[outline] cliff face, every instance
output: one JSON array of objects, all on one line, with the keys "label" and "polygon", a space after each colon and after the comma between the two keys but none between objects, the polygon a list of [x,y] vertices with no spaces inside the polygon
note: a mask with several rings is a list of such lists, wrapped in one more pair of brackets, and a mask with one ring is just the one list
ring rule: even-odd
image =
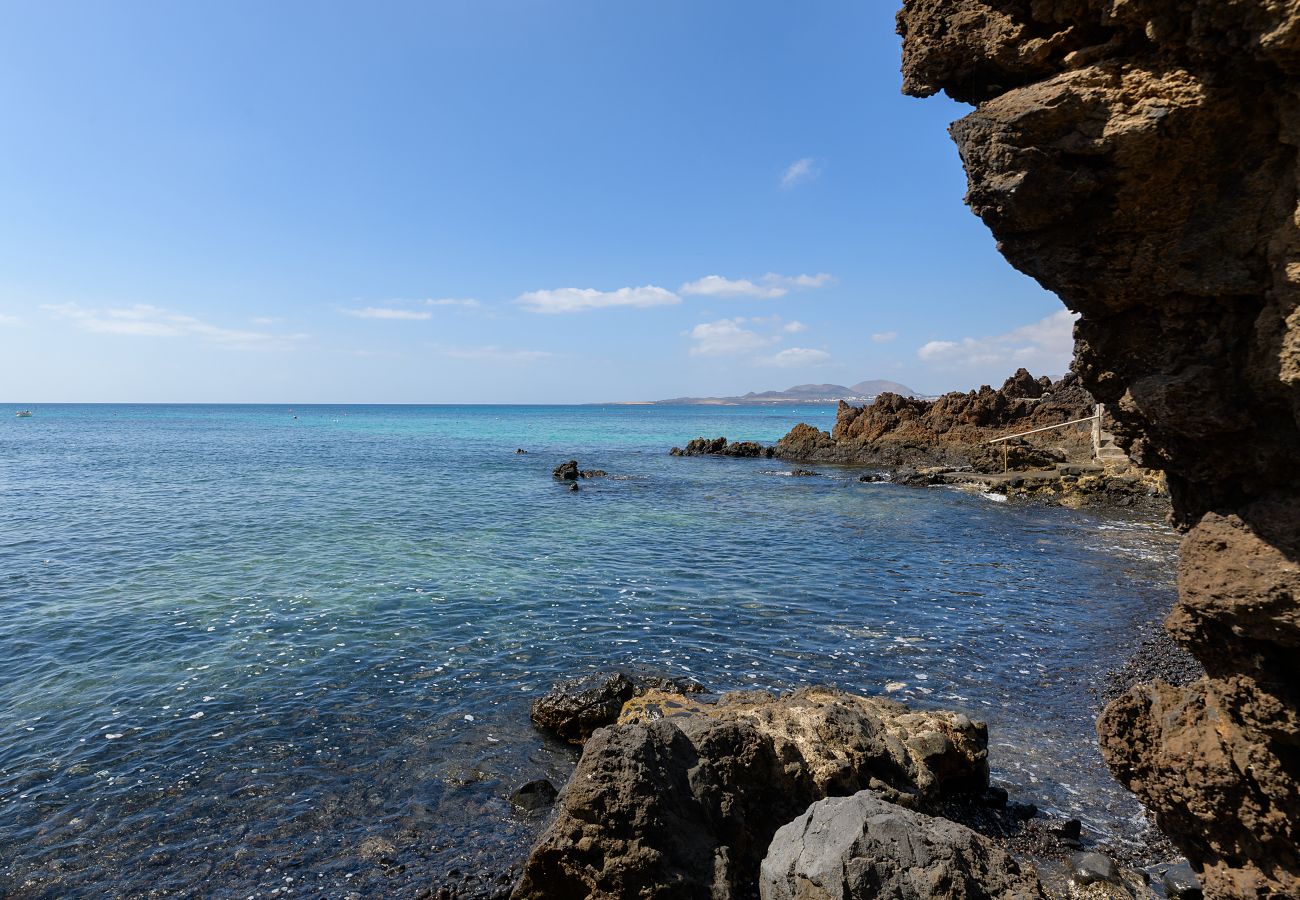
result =
[{"label": "cliff face", "polygon": [[907,0],[899,15],[905,92],[922,97],[943,90],[977,109],[951,127],[969,178],[968,203],[996,235],[1002,254],[1077,311],[1077,367],[1085,386],[1115,415],[1119,440],[1140,464],[1167,472],[1177,521],[1187,530],[1180,573],[1180,601],[1166,625],[1205,665],[1209,677],[1186,688],[1142,686],[1106,708],[1097,728],[1112,771],[1146,802],[1203,873],[1207,892],[1217,897],[1300,896],[1300,578],[1300,168],[1300,1],[1284,0]]},{"label": "cliff face", "polygon": [[[1053,384],[1046,376],[1036,379],[1022,368],[996,390],[986,385],[975,391],[950,393],[931,401],[886,393],[878,396],[873,404],[860,407],[840,402],[835,425],[830,435],[805,425],[796,426],[774,449],[777,456],[788,459],[896,466],[970,465],[981,471],[1003,471],[1003,447],[987,444],[991,438],[1080,419],[1093,414],[1095,402],[1073,374]],[[1043,466],[1069,458],[1091,459],[1090,427],[1086,425],[1056,430],[1037,437],[1031,446],[1013,446],[1010,460],[1013,466]]]}]

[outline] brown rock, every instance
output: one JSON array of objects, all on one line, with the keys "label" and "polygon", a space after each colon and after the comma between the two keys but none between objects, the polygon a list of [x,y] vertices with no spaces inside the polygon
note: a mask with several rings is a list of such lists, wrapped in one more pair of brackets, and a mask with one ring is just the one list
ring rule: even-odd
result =
[{"label": "brown rock", "polygon": [[[834,430],[829,434],[800,422],[774,447],[776,456],[793,460],[814,460],[900,467],[971,466],[980,471],[1002,472],[1004,463],[1003,448],[986,443],[992,438],[1092,416],[1096,403],[1073,374],[1054,384],[1044,377],[1036,379],[1022,367],[998,391],[986,385],[976,391],[951,393],[932,401],[886,393],[879,395],[871,405],[856,407],[840,401]],[[1070,456],[1090,458],[1092,451],[1089,425],[1052,431],[1035,441],[1035,446],[1022,442],[1013,444],[1008,462],[1012,468],[1048,467]]]},{"label": "brown rock", "polygon": [[1300,556],[1300,139],[1300,4],[1293,0],[1059,0],[907,0],[899,15],[905,92],[924,97],[941,90],[978,107],[951,128],[968,175],[967,202],[993,231],[1003,255],[1078,311],[1076,367],[1085,388],[1113,412],[1119,444],[1141,465],[1166,472],[1177,524],[1187,529],[1178,605],[1167,621],[1170,631],[1205,664],[1208,677],[1185,687],[1142,685],[1110,705],[1098,723],[1103,751],[1116,774],[1159,814],[1160,823],[1201,870],[1207,897],[1300,896],[1300,682],[1297,562]]},{"label": "brown rock", "polygon": [[779,698],[762,692],[727,694],[714,704],[666,690],[650,691],[626,704],[619,724],[595,731],[561,797],[559,812],[530,855],[514,898],[700,898],[710,900],[753,896],[760,863],[776,830],[829,793],[852,793],[867,787],[916,807],[934,803],[947,796],[987,786],[986,728],[954,713],[915,713],[897,703],[811,687]]}]

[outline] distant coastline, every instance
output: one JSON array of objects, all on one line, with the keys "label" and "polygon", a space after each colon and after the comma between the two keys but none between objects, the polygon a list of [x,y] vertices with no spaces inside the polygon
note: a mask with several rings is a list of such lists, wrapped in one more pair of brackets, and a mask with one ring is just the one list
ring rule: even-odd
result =
[{"label": "distant coastline", "polygon": [[873,402],[882,393],[892,393],[907,397],[926,398],[922,394],[903,384],[887,380],[876,379],[862,381],[850,386],[829,383],[795,385],[784,390],[773,390],[749,393],[737,396],[711,397],[681,397],[663,400],[624,402],[616,405],[697,405],[720,406],[807,404],[811,403],[834,404],[842,401],[859,405]]}]

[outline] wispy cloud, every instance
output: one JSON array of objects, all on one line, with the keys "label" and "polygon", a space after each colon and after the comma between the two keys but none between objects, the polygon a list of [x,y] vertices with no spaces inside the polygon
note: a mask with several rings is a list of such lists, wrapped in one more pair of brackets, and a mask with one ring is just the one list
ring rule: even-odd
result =
[{"label": "wispy cloud", "polygon": [[918,349],[917,356],[922,360],[942,368],[960,368],[1025,366],[1033,371],[1059,373],[1067,369],[1073,357],[1073,326],[1077,315],[1063,309],[1039,321],[1016,328],[1002,334],[978,338],[966,337],[959,340],[939,340],[928,342]]},{"label": "wispy cloud", "polygon": [[197,337],[211,342],[241,349],[282,347],[305,338],[305,334],[277,334],[269,332],[227,328],[215,325],[198,318],[151,305],[139,304],[128,307],[100,309],[86,308],[74,303],[41,306],[58,318],[70,321],[83,330],[95,333],[143,337]]},{"label": "wispy cloud", "polygon": [[897,331],[888,331],[886,332],[873,333],[871,336],[871,341],[878,343],[888,343],[897,339],[899,335]]},{"label": "wispy cloud", "polygon": [[781,297],[793,290],[804,290],[820,288],[834,283],[834,277],[826,272],[813,275],[804,274],[793,276],[785,276],[774,273],[768,273],[755,281],[747,279],[731,279],[718,275],[709,275],[681,286],[680,293],[686,295],[727,298],[736,297],[750,297],[768,299]]},{"label": "wispy cloud", "polygon": [[751,321],[742,317],[698,324],[688,333],[694,344],[690,349],[690,354],[696,356],[715,356],[734,355],[752,352],[763,349],[780,340],[778,336],[766,336],[744,326]]},{"label": "wispy cloud", "polygon": [[795,320],[788,323],[783,327],[783,330],[788,333],[800,333],[808,330],[808,326],[799,321]]},{"label": "wispy cloud", "polygon": [[547,351],[533,350],[512,350],[493,345],[485,346],[440,346],[435,348],[436,352],[445,357],[464,360],[483,360],[499,362],[519,362],[528,363],[554,358],[555,354]]},{"label": "wispy cloud", "polygon": [[783,189],[788,190],[800,184],[815,180],[821,173],[821,167],[816,158],[806,157],[797,160],[789,165],[781,175],[780,184]]},{"label": "wispy cloud", "polygon": [[793,347],[782,350],[771,356],[757,360],[760,364],[786,368],[819,365],[828,362],[831,358],[829,353],[823,350],[810,348]]},{"label": "wispy cloud", "polygon": [[428,320],[432,318],[432,313],[426,310],[416,310],[386,307],[375,307],[371,306],[357,309],[347,308],[340,310],[343,314],[357,318],[380,320]]},{"label": "wispy cloud", "polygon": [[428,299],[423,301],[424,305],[434,307],[450,307],[477,308],[481,305],[477,299],[467,298],[442,298],[438,299]]},{"label": "wispy cloud", "polygon": [[626,287],[611,291],[601,291],[593,289],[565,288],[528,292],[520,295],[515,302],[527,311],[545,314],[561,314],[616,307],[643,308],[673,305],[681,303],[679,295],[660,287],[650,285],[639,287]]},{"label": "wispy cloud", "polygon": [[13,325],[18,324],[21,320],[19,317],[3,313],[0,313],[0,325]]}]

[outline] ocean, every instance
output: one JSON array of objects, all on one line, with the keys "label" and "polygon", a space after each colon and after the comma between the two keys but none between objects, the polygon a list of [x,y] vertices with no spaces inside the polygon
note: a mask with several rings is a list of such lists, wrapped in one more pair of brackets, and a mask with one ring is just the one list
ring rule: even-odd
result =
[{"label": "ocean", "polygon": [[[1122,843],[1144,829],[1139,804],[1110,779],[1095,747],[1096,688],[1131,648],[1136,632],[1173,603],[1176,538],[1157,522],[1009,503],[958,490],[858,483],[859,470],[814,465],[820,477],[794,478],[784,461],[669,457],[668,449],[700,435],[773,442],[799,420],[829,429],[834,407],[47,405],[28,419],[0,418],[0,896],[408,896],[473,869],[516,860],[540,820],[510,809],[508,794],[531,778],[566,779],[575,753],[532,730],[527,704],[556,679],[611,665],[692,677],[716,691],[826,683],[927,708],[953,708],[989,722],[993,776],[1014,798],[1081,819],[1091,832]],[[551,479],[552,467],[568,459],[611,473],[572,493]]]}]

